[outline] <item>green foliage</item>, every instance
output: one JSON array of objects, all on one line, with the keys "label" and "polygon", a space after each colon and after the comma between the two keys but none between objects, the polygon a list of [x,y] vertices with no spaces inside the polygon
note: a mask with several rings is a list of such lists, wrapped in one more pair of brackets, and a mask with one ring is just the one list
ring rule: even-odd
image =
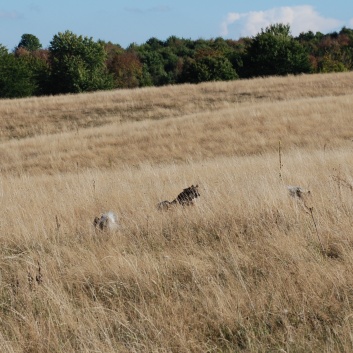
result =
[{"label": "green foliage", "polygon": [[147,84],[159,85],[172,84],[183,82],[187,82],[196,83],[206,81],[227,80],[239,78],[233,64],[238,65],[241,63],[240,54],[234,54],[238,49],[233,42],[218,38],[214,40],[207,40],[201,39],[194,41],[187,39],[183,39],[171,36],[164,42],[160,41],[155,38],[151,38],[143,45],[136,49],[144,66],[145,78]]},{"label": "green foliage", "polygon": [[307,52],[310,56],[310,59],[312,63],[312,72],[339,72],[353,69],[353,31],[344,27],[339,33],[335,32],[325,35],[319,32],[314,35],[312,32],[302,33],[298,38],[301,44],[305,47]]},{"label": "green foliage", "polygon": [[280,75],[304,73],[310,72],[310,64],[309,59],[304,47],[290,35],[290,29],[289,25],[277,24],[268,27],[256,36],[253,39],[249,44],[244,59],[244,75],[247,77],[259,76]]},{"label": "green foliage", "polygon": [[27,59],[23,58],[16,58],[14,54],[5,53],[1,49],[0,62],[0,98],[18,98],[30,96],[36,92],[37,88],[34,71],[32,65]]},{"label": "green foliage", "polygon": [[181,72],[180,63],[183,56],[191,52],[186,48],[184,40],[173,36],[168,38],[165,42],[160,41],[155,38],[150,39],[144,44],[135,48],[144,67],[143,74],[142,86],[147,85],[152,85],[159,86],[169,84],[175,84],[178,80],[178,76]]},{"label": "green foliage", "polygon": [[146,43],[146,45],[148,45],[150,49],[154,51],[158,50],[163,47],[164,43],[156,38],[155,37],[151,37]]},{"label": "green foliage", "polygon": [[336,72],[343,72],[347,71],[347,69],[342,62],[338,61],[334,59],[328,55],[325,55],[319,62],[318,67],[318,71],[323,73]]},{"label": "green foliage", "polygon": [[53,93],[76,93],[90,91],[109,89],[113,87],[113,81],[112,76],[106,70],[105,62],[107,54],[104,48],[104,44],[100,43],[94,42],[92,38],[78,36],[69,31],[55,35],[49,46],[51,65],[51,89]]},{"label": "green foliage", "polygon": [[31,34],[23,34],[11,57],[4,46],[0,46],[2,96],[18,96],[75,93],[116,88],[130,88],[148,86],[158,86],[181,83],[197,83],[207,81],[231,80],[258,76],[281,75],[304,73],[335,72],[353,70],[353,30],[345,27],[341,31],[327,34],[309,31],[301,34],[295,38],[291,37],[289,25],[277,24],[268,27],[252,38],[241,38],[237,40],[226,40],[220,37],[208,40],[203,39],[193,40],[170,36],[165,42],[153,37],[140,46],[133,42],[126,50],[117,44],[101,41],[96,42],[91,38],[76,35],[69,31],[54,36],[48,49],[43,50],[38,38]]},{"label": "green foliage", "polygon": [[151,48],[142,47],[139,51],[139,56],[143,64],[145,69],[149,74],[151,81],[154,86],[160,86],[169,83],[168,75],[164,67],[164,60],[162,55],[160,52],[152,50]]},{"label": "green foliage", "polygon": [[23,34],[17,48],[23,48],[29,51],[34,51],[38,50],[42,48],[42,46],[38,38],[35,36],[31,34]]},{"label": "green foliage", "polygon": [[6,48],[6,47],[1,44],[0,45],[0,58],[5,55],[9,53],[8,52]]},{"label": "green foliage", "polygon": [[349,42],[352,46],[353,40],[353,30],[346,27],[343,27],[340,32],[339,35],[341,36],[343,35],[347,37],[349,41]]},{"label": "green foliage", "polygon": [[164,47],[167,48],[179,58],[191,57],[192,56],[194,51],[190,47],[192,43],[192,41],[179,38],[175,36],[171,36],[164,42]]},{"label": "green foliage", "polygon": [[197,83],[209,81],[225,81],[239,78],[236,72],[233,68],[229,60],[222,56],[205,56],[195,60],[190,59],[186,61],[184,65],[183,71],[181,77],[181,82],[186,82]]}]

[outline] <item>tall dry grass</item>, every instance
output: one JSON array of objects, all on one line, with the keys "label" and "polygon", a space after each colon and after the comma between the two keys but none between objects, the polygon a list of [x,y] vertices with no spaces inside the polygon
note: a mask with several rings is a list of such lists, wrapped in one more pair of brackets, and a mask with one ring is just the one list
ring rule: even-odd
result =
[{"label": "tall dry grass", "polygon": [[[28,107],[36,101],[38,118],[46,119],[43,106],[50,104],[57,123],[39,127],[27,125],[23,131],[33,131],[34,136],[23,138],[5,138],[1,144],[0,205],[0,259],[1,263],[0,310],[0,347],[3,352],[352,352],[352,269],[353,265],[352,210],[353,205],[352,108],[352,94],[347,86],[353,74],[262,79],[238,82],[102,93],[86,95],[0,102],[0,109],[16,112],[16,106]],[[131,105],[130,115],[118,123],[119,114],[108,102],[105,111],[112,110],[111,120],[90,127],[75,129],[64,125],[60,104],[71,101],[80,120],[82,111],[110,96],[123,96],[140,107],[148,103],[156,106],[146,118],[137,106]],[[159,213],[155,206],[161,200],[174,198],[184,187],[199,183],[201,196],[195,207]],[[94,215],[113,209],[120,217],[121,229],[113,233],[102,233],[92,228]],[[312,191],[306,208],[299,200],[290,197],[284,185],[299,185]],[[158,118],[158,103],[173,96],[175,110],[169,108]],[[240,102],[226,101],[237,90],[250,93]],[[282,165],[279,169],[278,143],[280,139]],[[260,91],[268,97],[256,99]],[[204,92],[213,92],[206,100]],[[20,111],[15,119],[22,119]]]},{"label": "tall dry grass", "polygon": [[[284,150],[296,146],[307,149],[325,149],[350,146],[353,133],[351,121],[351,104],[353,92],[353,74],[317,75],[281,78],[273,78],[231,82],[144,89],[131,91],[127,90],[80,95],[2,101],[0,105],[0,129],[3,133],[3,140],[0,146],[1,171],[12,174],[74,172],[78,169],[93,168],[110,168],[135,165],[146,162],[155,163],[185,162],[191,159],[199,161],[222,156],[246,155],[273,152],[276,148],[279,139],[283,139]],[[72,116],[66,116],[64,111],[72,109]],[[7,128],[10,120],[12,129]]]}]

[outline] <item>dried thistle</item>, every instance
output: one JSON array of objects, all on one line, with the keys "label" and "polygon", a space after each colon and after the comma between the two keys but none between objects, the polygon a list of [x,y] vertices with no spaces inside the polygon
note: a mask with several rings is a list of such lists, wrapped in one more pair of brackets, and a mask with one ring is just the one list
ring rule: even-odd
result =
[{"label": "dried thistle", "polygon": [[350,191],[353,191],[353,185],[338,174],[339,175],[332,175],[332,179],[337,182],[339,187],[341,186],[339,185],[342,185],[350,189]]},{"label": "dried thistle", "polygon": [[12,279],[14,280],[11,282],[11,286],[13,294],[16,295],[18,294],[19,290],[19,281],[17,277]]},{"label": "dried thistle", "polygon": [[319,235],[318,229],[316,223],[313,213],[313,207],[310,207],[309,210],[314,226],[318,240],[320,244],[323,254],[325,250],[323,244]]},{"label": "dried thistle", "polygon": [[41,266],[39,262],[38,263],[38,274],[36,276],[36,281],[38,285],[42,284],[43,278],[41,271]]},{"label": "dried thistle", "polygon": [[61,224],[60,223],[58,219],[58,218],[57,214],[55,217],[56,223],[56,230],[59,231],[60,229]]},{"label": "dried thistle", "polygon": [[282,161],[281,146],[281,142],[279,139],[279,145],[278,149],[279,157],[279,177],[282,182],[282,165],[283,167]]},{"label": "dried thistle", "polygon": [[33,290],[34,280],[32,275],[29,269],[28,268],[27,278],[30,291],[32,291]]},{"label": "dried thistle", "polygon": [[322,251],[324,251],[324,247],[320,238],[316,222],[314,216],[313,211],[313,207],[308,206],[307,203],[308,199],[311,195],[311,194],[310,190],[308,190],[304,189],[299,186],[287,186],[290,196],[298,200],[303,207],[305,212],[310,215],[314,226],[317,237],[321,247]]}]

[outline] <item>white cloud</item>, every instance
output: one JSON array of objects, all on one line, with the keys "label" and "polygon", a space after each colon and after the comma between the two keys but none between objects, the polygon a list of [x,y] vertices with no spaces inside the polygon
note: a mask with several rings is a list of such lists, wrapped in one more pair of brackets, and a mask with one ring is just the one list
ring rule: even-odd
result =
[{"label": "white cloud", "polygon": [[[323,17],[315,10],[313,6],[307,5],[302,6],[284,7],[275,8],[264,11],[258,11],[243,13],[228,13],[225,19],[221,24],[220,29],[221,36],[227,36],[230,32],[241,37],[250,36],[254,36],[269,25],[277,23],[289,24],[290,26],[292,35],[296,35],[310,30],[314,32],[314,33],[318,31],[325,33],[338,28],[344,23],[336,19]],[[236,31],[232,30],[231,26],[236,27]]]},{"label": "white cloud", "polygon": [[236,13],[228,13],[227,17],[226,18],[221,24],[221,35],[224,36],[228,35],[229,31],[228,27],[233,23],[240,19],[240,18],[244,16],[244,15]]},{"label": "white cloud", "polygon": [[353,17],[351,20],[350,18],[349,25],[351,27],[353,27]]}]

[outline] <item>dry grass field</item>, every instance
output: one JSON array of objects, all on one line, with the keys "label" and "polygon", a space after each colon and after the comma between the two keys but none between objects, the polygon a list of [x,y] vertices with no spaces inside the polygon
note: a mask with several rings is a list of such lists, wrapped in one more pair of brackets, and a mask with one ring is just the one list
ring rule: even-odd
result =
[{"label": "dry grass field", "polygon": [[[0,263],[0,351],[33,353],[110,352],[288,352],[353,352],[353,73],[282,77],[104,92],[87,94],[0,101]],[[156,209],[157,202],[174,199],[185,187],[198,183],[201,196],[194,207],[176,207],[164,213]],[[119,216],[120,228],[112,232],[96,230],[92,224],[94,217],[111,209]],[[312,192],[304,199],[290,197],[286,185],[298,185]]]}]

